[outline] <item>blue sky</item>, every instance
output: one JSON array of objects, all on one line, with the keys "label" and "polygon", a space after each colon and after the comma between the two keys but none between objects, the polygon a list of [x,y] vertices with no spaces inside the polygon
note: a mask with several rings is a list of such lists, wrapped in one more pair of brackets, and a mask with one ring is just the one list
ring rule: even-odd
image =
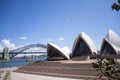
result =
[{"label": "blue sky", "polygon": [[40,43],[47,44],[47,42],[51,42],[56,44],[61,47],[67,46],[70,50],[71,49],[75,39],[78,35],[80,33],[83,31],[89,35],[95,43],[96,46],[99,51],[99,47],[100,48],[102,40],[107,33],[109,29],[111,29],[117,33],[119,36],[120,34],[120,12],[112,11],[111,6],[113,3],[117,1],[118,0],[0,0],[0,47],[4,47],[2,43],[6,41],[6,46],[8,42],[9,46],[11,46],[11,45],[16,47],[27,44]]}]

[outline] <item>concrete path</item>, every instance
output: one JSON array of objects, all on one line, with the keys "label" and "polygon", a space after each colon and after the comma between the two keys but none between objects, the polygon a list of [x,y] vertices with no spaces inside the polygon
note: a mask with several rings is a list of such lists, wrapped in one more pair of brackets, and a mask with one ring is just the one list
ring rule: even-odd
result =
[{"label": "concrete path", "polygon": [[66,78],[56,77],[46,76],[38,75],[28,74],[15,72],[11,72],[11,80],[85,80],[83,79],[76,79]]}]

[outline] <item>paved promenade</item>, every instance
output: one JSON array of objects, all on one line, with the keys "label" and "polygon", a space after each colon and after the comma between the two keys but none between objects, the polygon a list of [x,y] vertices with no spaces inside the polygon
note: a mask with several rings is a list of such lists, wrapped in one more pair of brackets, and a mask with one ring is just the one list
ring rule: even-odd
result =
[{"label": "paved promenade", "polygon": [[58,77],[46,76],[38,75],[28,74],[15,72],[11,72],[11,80],[85,80],[83,79],[78,79],[64,78]]},{"label": "paved promenade", "polygon": [[[82,61],[81,61],[65,60],[63,61],[41,61],[33,63],[27,64],[29,65],[22,66],[16,70],[14,71],[18,73],[30,74],[34,75],[45,76],[45,79],[44,78],[43,76],[40,80],[42,79],[46,80],[56,80],[57,77],[57,80],[59,80],[58,77],[67,80],[100,80],[102,79],[98,79],[97,73],[98,75],[99,71],[97,71],[93,68],[91,63],[93,62],[92,60]],[[115,65],[118,67],[120,66],[120,64]],[[102,78],[107,80],[106,77],[104,77]],[[54,79],[50,78],[52,77],[56,79]],[[49,76],[49,78],[46,78],[47,77]],[[40,78],[36,79],[38,80]],[[27,80],[26,78],[25,80]]]},{"label": "paved promenade", "polygon": [[40,61],[40,62],[28,64],[28,65],[18,68],[20,69],[15,70],[15,72],[24,73],[38,75],[49,76],[56,77],[69,78],[74,79],[72,78],[77,79],[82,79],[89,80],[98,79],[98,77],[96,76],[98,72],[96,72],[96,70],[92,68],[91,63],[86,63],[88,62],[83,63],[83,62],[81,63],[77,61],[78,62],[74,61],[75,62],[71,61],[63,61],[65,62],[61,61]]}]

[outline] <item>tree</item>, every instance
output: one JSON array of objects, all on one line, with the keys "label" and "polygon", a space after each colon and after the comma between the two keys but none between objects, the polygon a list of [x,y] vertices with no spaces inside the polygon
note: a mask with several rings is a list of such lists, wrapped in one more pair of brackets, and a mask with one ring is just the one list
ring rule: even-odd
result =
[{"label": "tree", "polygon": [[120,0],[118,0],[116,4],[116,1],[114,4],[113,2],[112,9],[118,11],[120,10]]},{"label": "tree", "polygon": [[98,71],[99,71],[98,75],[96,76],[99,76],[100,79],[104,76],[108,78],[108,80],[120,80],[120,69],[115,65],[117,64],[114,59],[106,58],[107,59],[102,58],[98,58],[95,62],[92,63],[93,68],[94,68]]}]

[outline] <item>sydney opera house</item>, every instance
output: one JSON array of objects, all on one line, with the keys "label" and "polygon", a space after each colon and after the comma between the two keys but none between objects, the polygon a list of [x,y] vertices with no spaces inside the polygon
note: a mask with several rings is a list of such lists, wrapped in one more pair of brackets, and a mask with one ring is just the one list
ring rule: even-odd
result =
[{"label": "sydney opera house", "polygon": [[110,29],[108,33],[103,40],[101,47],[101,51],[100,49],[101,53],[102,54],[120,54],[120,38],[116,33],[111,30]]},{"label": "sydney opera house", "polygon": [[73,44],[72,50],[70,55],[69,51],[66,51],[61,48],[58,46],[52,43],[48,43],[47,46],[47,56],[48,56],[50,60],[59,60],[63,59],[62,60],[66,59],[66,60],[71,58],[78,57],[80,58],[82,56],[89,56],[94,55],[92,56],[101,55],[109,55],[111,57],[113,56],[111,56],[112,54],[116,55],[112,57],[115,58],[117,56],[118,59],[120,56],[119,57],[120,53],[120,38],[114,31],[110,30],[109,30],[107,34],[103,39],[101,46],[101,49],[99,51],[97,50],[93,40],[84,32],[81,32],[76,38]]},{"label": "sydney opera house", "polygon": [[57,60],[64,59],[62,60],[66,59],[70,59],[69,53],[68,52],[63,50],[63,49],[56,45],[52,43],[48,43],[47,46],[47,55],[48,55],[50,60]]},{"label": "sydney opera house", "polygon": [[97,54],[97,50],[95,45],[91,38],[85,33],[83,31],[82,33],[78,35],[78,36],[75,40],[74,45],[73,43],[72,54],[73,58],[75,56],[79,56],[93,54]]}]

